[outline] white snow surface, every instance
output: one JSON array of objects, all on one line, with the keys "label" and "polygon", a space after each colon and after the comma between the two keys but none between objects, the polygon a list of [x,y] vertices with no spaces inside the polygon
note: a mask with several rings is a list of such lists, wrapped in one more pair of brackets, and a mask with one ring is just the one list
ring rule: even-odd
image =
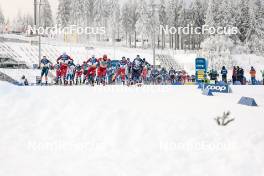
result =
[{"label": "white snow surface", "polygon": [[[7,176],[53,176],[70,176],[75,175],[84,176],[169,176],[173,175],[188,176],[221,176],[225,175],[240,176],[259,176],[264,175],[264,132],[263,128],[264,120],[264,99],[264,86],[233,86],[233,94],[216,94],[212,97],[203,96],[196,86],[158,86],[128,87],[115,86],[101,87],[89,87],[85,86],[73,87],[17,87],[0,81],[0,175]],[[214,118],[229,110],[235,121],[224,127],[217,126]],[[242,95],[255,98],[259,107],[249,107],[237,104]]]}]

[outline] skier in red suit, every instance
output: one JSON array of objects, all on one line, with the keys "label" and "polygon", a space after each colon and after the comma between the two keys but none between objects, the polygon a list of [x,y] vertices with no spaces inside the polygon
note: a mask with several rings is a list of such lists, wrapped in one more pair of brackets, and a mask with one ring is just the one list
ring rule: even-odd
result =
[{"label": "skier in red suit", "polygon": [[98,61],[95,56],[92,56],[87,62],[88,69],[87,71],[86,78],[91,85],[94,85],[95,78],[96,74],[97,64],[98,66]]},{"label": "skier in red suit", "polygon": [[57,59],[58,60],[56,61],[61,63],[60,70],[61,78],[64,80],[64,84],[65,82],[67,73],[68,63],[69,61],[73,61],[73,59],[65,53],[64,53]]},{"label": "skier in red suit", "polygon": [[106,56],[108,55],[104,55],[103,58],[99,58],[98,61],[99,66],[97,70],[98,82],[98,84],[103,83],[101,84],[105,85],[105,81],[106,75],[108,64],[110,61],[110,59]]}]

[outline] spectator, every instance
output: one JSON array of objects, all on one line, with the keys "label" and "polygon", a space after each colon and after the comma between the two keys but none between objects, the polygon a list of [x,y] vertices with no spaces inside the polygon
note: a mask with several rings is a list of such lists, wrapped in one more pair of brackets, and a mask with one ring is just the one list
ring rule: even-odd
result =
[{"label": "spectator", "polygon": [[223,82],[227,83],[227,76],[228,72],[226,68],[224,67],[226,66],[223,66],[221,71],[222,79]]},{"label": "spectator", "polygon": [[21,77],[21,82],[19,83],[23,86],[28,86],[29,84],[27,79],[24,75]]},{"label": "spectator", "polygon": [[210,78],[211,81],[215,81],[216,84],[217,82],[217,78],[219,75],[216,70],[212,69],[213,70],[210,70],[209,74],[208,74]]},{"label": "spectator", "polygon": [[244,81],[244,69],[242,68],[237,67],[237,80],[240,81],[240,82],[243,86],[245,84]]},{"label": "spectator", "polygon": [[233,68],[232,79],[234,85],[237,80],[237,67],[234,66]]},{"label": "spectator", "polygon": [[262,70],[261,72],[262,74],[262,78],[263,84],[264,86],[264,70]]},{"label": "spectator", "polygon": [[256,71],[252,65],[250,72],[251,79],[251,83],[252,85],[256,85]]}]

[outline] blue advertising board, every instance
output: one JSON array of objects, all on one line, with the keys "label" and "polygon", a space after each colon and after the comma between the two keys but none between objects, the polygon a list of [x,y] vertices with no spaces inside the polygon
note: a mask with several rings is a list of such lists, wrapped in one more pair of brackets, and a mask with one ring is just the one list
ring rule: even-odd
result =
[{"label": "blue advertising board", "polygon": [[211,92],[222,93],[231,93],[231,89],[230,89],[229,85],[217,84],[204,84],[203,86],[203,90],[206,89],[211,90]]},{"label": "blue advertising board", "polygon": [[195,63],[195,70],[196,82],[200,83],[205,81],[206,77],[207,69],[208,66],[207,61],[205,58],[196,58]]}]

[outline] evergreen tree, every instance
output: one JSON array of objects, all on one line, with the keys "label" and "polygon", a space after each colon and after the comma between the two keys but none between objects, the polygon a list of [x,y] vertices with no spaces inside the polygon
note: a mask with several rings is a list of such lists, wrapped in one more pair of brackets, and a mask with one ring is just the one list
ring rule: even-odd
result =
[{"label": "evergreen tree", "polygon": [[13,23],[12,27],[14,31],[21,32],[23,32],[24,28],[23,23],[23,16],[20,10],[19,10],[15,19],[13,19]]},{"label": "evergreen tree", "polygon": [[[96,0],[84,0],[83,8],[83,12],[84,11],[82,15],[82,16],[84,15],[85,16],[84,19],[84,24],[86,24],[86,26],[90,26],[89,25],[93,26],[95,21],[96,12],[95,8],[96,2]],[[79,1],[83,1],[83,0],[77,0]]]},{"label": "evergreen tree", "polygon": [[79,25],[83,24],[85,17],[85,12],[84,14],[85,10],[84,8],[85,6],[85,2],[82,0],[72,0],[71,5],[71,23],[77,25]]},{"label": "evergreen tree", "polygon": [[217,19],[219,19],[219,26],[222,27],[233,27],[235,24],[235,20],[233,18],[232,13],[233,15],[232,10],[232,5],[230,1],[228,0],[222,0],[219,6],[219,13],[217,15]]},{"label": "evergreen tree", "polygon": [[[234,43],[230,36],[226,35],[222,35],[215,33],[217,34],[211,35],[206,35],[206,39],[202,42],[202,48],[204,52],[207,56],[210,62],[210,64],[209,62],[211,68],[219,70],[224,65],[230,68],[233,64],[233,61],[231,56],[231,52],[234,46]],[[208,6],[205,23],[209,26],[212,27],[216,28],[221,27],[232,27],[235,25],[235,21],[233,17],[232,6],[232,4],[227,0],[221,0],[223,1],[215,0],[210,0]]]},{"label": "evergreen tree", "polygon": [[148,31],[150,31],[150,35],[149,35],[151,39],[152,43],[152,47],[155,47],[153,46],[157,44],[155,42],[159,40],[160,39],[156,39],[157,35],[158,33],[159,35],[159,24],[160,26],[159,18],[159,14],[160,4],[157,4],[157,1],[153,0],[150,0],[149,6],[150,8],[149,25],[150,30]]},{"label": "evergreen tree", "polygon": [[[194,27],[198,27],[202,28],[202,27],[205,23],[206,14],[207,8],[207,6],[205,2],[201,0],[194,0],[194,1],[191,5],[192,22]],[[198,48],[200,48],[200,45],[202,41],[204,38],[203,34],[199,34],[201,35],[195,35],[194,38],[195,41],[193,42],[198,44]],[[201,30],[198,32],[202,32]]]},{"label": "evergreen tree", "polygon": [[144,48],[144,42],[149,36],[149,29],[150,15],[151,15],[149,10],[148,7],[146,0],[140,0],[139,2],[139,6],[138,10],[139,18],[136,24],[136,29],[139,35],[140,34],[141,36],[142,48]]},{"label": "evergreen tree", "polygon": [[131,35],[132,29],[131,31],[132,27],[132,20],[130,15],[131,15],[130,11],[130,7],[128,2],[125,2],[122,7],[121,12],[122,12],[121,19],[122,27],[125,34],[126,42],[126,44],[128,44],[128,40],[129,40],[129,44],[131,47]]},{"label": "evergreen tree", "polygon": [[22,23],[25,28],[27,28],[29,25],[32,26],[34,25],[34,21],[33,16],[29,14],[25,14],[23,17],[23,22]]},{"label": "evergreen tree", "polygon": [[110,0],[95,0],[94,11],[95,9],[95,20],[97,24],[98,25],[102,25],[106,27],[107,27],[107,19],[109,16],[109,9],[108,9],[110,4],[109,1]]},{"label": "evergreen tree", "polygon": [[137,35],[136,28],[136,24],[140,16],[138,9],[139,8],[138,1],[136,0],[131,0],[130,8],[129,12],[130,10],[130,13],[131,23],[132,21],[131,26],[132,31],[134,34],[134,46],[136,49]]},{"label": "evergreen tree", "polygon": [[[172,27],[178,27],[182,25],[178,23],[179,21],[179,16],[180,18],[184,17],[184,10],[181,8],[179,8],[179,1],[177,0],[169,0],[166,7],[167,11],[168,21],[168,25]],[[169,39],[170,48],[178,48],[176,45],[174,46],[175,43],[179,43],[177,41],[178,35],[178,31],[175,35],[169,34]],[[175,41],[174,39],[175,37]],[[179,42],[181,42],[180,40]]]},{"label": "evergreen tree", "polygon": [[221,20],[218,15],[219,13],[220,8],[219,7],[219,0],[209,0],[207,11],[206,17],[205,24],[211,27],[219,27],[220,20]]},{"label": "evergreen tree", "polygon": [[2,12],[1,5],[0,8],[0,32],[3,32],[4,30],[5,24],[5,20],[4,16]]},{"label": "evergreen tree", "polygon": [[71,0],[59,0],[57,19],[57,23],[63,26],[64,27],[68,26],[70,24],[71,16],[72,9],[71,6]]},{"label": "evergreen tree", "polygon": [[137,22],[140,16],[139,11],[139,5],[137,0],[128,0],[123,4],[122,11],[122,16],[121,20],[122,22],[122,26],[124,30],[126,36],[126,40],[129,44],[129,47],[132,47],[132,35],[134,35],[134,46],[136,47],[137,32],[136,29]]},{"label": "evergreen tree", "polygon": [[255,0],[255,2],[250,8],[250,30],[247,40],[247,45],[249,48],[251,52],[258,54],[264,54],[264,9],[263,2],[259,0]]},{"label": "evergreen tree", "polygon": [[[165,0],[161,0],[161,2],[159,10],[159,18],[160,26],[161,24],[164,28],[167,24],[168,26],[168,18],[166,10],[166,2]],[[161,42],[162,48],[163,50],[166,46],[166,38],[165,33],[162,29],[161,38]]]},{"label": "evergreen tree", "polygon": [[233,42],[228,36],[224,35],[216,35],[214,36],[210,36],[204,40],[201,46],[202,46],[204,55],[209,59],[209,67],[220,71],[222,66],[226,66],[228,68],[232,68],[233,64],[234,66],[233,60],[231,54],[232,48],[233,50],[234,44]]},{"label": "evergreen tree", "polygon": [[238,36],[241,41],[241,42],[245,42],[247,39],[250,33],[250,26],[251,20],[250,13],[249,0],[241,0],[240,4],[239,5],[240,8],[239,13],[238,26],[237,26],[239,30],[239,34]]},{"label": "evergreen tree", "polygon": [[2,25],[6,22],[5,21],[4,14],[3,16],[1,5],[0,7],[0,25]]},{"label": "evergreen tree", "polygon": [[43,5],[41,7],[41,12],[40,10],[41,14],[40,16],[41,18],[41,26],[45,28],[48,27],[52,27],[53,23],[52,11],[51,8],[50,4],[48,0],[42,0]]},{"label": "evergreen tree", "polygon": [[[119,0],[110,0],[109,3],[109,22],[108,20],[109,24],[109,33],[110,31],[112,41],[114,41],[116,38],[116,34],[120,35],[119,34],[120,22],[120,5]],[[119,39],[119,36],[118,37]]]},{"label": "evergreen tree", "polygon": [[206,13],[207,8],[205,3],[201,0],[194,0],[192,4],[191,5],[192,19],[194,23],[194,26],[198,27],[202,27],[205,23]]}]

